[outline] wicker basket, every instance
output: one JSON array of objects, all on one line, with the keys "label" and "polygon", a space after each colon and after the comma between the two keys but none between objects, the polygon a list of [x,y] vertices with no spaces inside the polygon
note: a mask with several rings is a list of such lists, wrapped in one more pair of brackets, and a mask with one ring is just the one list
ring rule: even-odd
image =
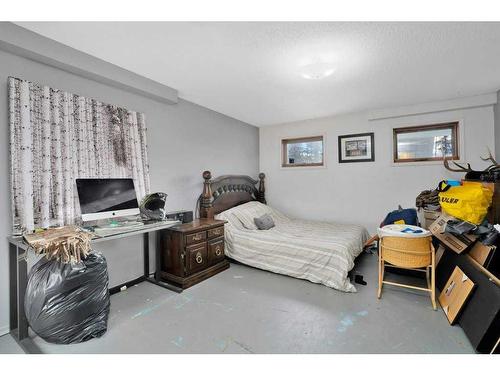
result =
[{"label": "wicker basket", "polygon": [[383,237],[381,240],[380,250],[382,253],[383,260],[393,265],[404,268],[419,268],[431,265],[431,237],[410,238],[398,237]]}]

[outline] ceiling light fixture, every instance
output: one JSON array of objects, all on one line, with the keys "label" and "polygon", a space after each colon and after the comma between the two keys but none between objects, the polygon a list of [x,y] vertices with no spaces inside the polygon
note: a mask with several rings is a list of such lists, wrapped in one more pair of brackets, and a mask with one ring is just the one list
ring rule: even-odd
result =
[{"label": "ceiling light fixture", "polygon": [[331,75],[335,72],[335,68],[330,63],[324,62],[313,62],[300,66],[300,74],[303,78],[311,80],[317,80],[325,78]]}]

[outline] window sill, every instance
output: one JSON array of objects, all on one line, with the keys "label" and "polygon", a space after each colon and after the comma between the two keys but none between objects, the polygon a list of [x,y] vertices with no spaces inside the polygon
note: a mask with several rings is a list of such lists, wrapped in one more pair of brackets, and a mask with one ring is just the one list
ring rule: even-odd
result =
[{"label": "window sill", "polygon": [[298,170],[309,169],[307,170],[316,169],[326,169],[326,165],[324,164],[322,165],[309,165],[291,166],[286,166],[280,165],[280,169],[283,170]]},{"label": "window sill", "polygon": [[[421,161],[401,162],[394,162],[392,159],[391,164],[394,167],[416,166],[442,165],[444,169],[443,160],[435,160]],[[453,160],[453,162],[460,163],[464,163],[464,161],[462,160]]]}]

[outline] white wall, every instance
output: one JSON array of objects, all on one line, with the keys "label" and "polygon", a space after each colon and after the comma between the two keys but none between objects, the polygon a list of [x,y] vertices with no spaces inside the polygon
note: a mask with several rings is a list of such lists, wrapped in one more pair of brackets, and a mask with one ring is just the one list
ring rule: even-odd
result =
[{"label": "white wall", "polygon": [[[422,190],[435,188],[440,180],[451,178],[459,178],[464,175],[448,172],[441,164],[392,166],[392,129],[396,127],[430,124],[450,121],[461,120],[464,132],[464,142],[463,159],[477,169],[487,167],[479,156],[487,153],[487,146],[495,153],[494,126],[494,113],[490,95],[487,100],[478,100],[487,105],[470,108],[478,104],[477,96],[469,101],[462,99],[455,102],[456,106],[467,107],[451,109],[450,101],[444,102],[441,112],[439,103],[433,103],[404,108],[410,116],[401,115],[401,109],[351,114],[343,116],[324,118],[260,128],[260,170],[266,173],[266,190],[268,204],[292,216],[310,219],[356,223],[360,223],[373,233],[386,214],[400,204],[404,207],[414,207],[416,197]],[[318,135],[323,133],[326,138],[325,150],[326,168],[280,168],[280,138]],[[375,162],[338,164],[338,135],[358,133],[375,132]],[[371,120],[376,112],[380,119]]]},{"label": "white wall", "polygon": [[[500,102],[496,101],[498,102],[494,105],[495,137],[495,143],[496,153],[495,158],[497,161],[500,160]],[[500,100],[500,91],[499,91],[495,94],[497,94],[497,100]]]},{"label": "white wall", "polygon": [[[135,110],[145,112],[148,131],[148,142],[151,184],[152,191],[163,191],[168,194],[167,209],[172,210],[185,209],[194,210],[196,200],[202,189],[202,171],[209,168],[215,176],[226,174],[247,174],[256,178],[258,173],[258,128],[181,99],[177,104],[170,105],[114,87],[91,80],[21,57],[0,50],[0,153],[0,263],[0,335],[7,332],[8,324],[8,298],[9,294],[8,273],[8,256],[7,237],[11,231],[9,175],[9,130],[7,104],[7,76],[13,76],[33,81]],[[95,248],[104,253],[107,258],[111,284],[115,285],[140,276],[143,271],[142,260],[142,239],[138,237],[133,239],[110,241]]]}]

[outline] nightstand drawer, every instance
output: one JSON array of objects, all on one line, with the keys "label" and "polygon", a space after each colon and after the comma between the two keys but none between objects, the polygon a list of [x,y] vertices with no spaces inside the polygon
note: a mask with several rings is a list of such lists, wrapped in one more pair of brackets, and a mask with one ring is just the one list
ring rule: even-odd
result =
[{"label": "nightstand drawer", "polygon": [[216,228],[210,229],[207,231],[209,239],[222,236],[224,235],[224,227],[222,226]]},{"label": "nightstand drawer", "polygon": [[206,230],[201,232],[199,232],[185,235],[185,244],[188,245],[198,242],[206,240],[207,236]]},{"label": "nightstand drawer", "polygon": [[202,242],[204,243],[200,243],[186,247],[186,270],[187,274],[191,274],[199,270],[204,269],[208,265],[207,248],[207,242]]},{"label": "nightstand drawer", "polygon": [[208,245],[208,253],[209,261],[212,263],[218,262],[220,260],[224,259],[225,254],[224,251],[224,239],[217,239],[219,240],[214,240],[209,242]]}]

